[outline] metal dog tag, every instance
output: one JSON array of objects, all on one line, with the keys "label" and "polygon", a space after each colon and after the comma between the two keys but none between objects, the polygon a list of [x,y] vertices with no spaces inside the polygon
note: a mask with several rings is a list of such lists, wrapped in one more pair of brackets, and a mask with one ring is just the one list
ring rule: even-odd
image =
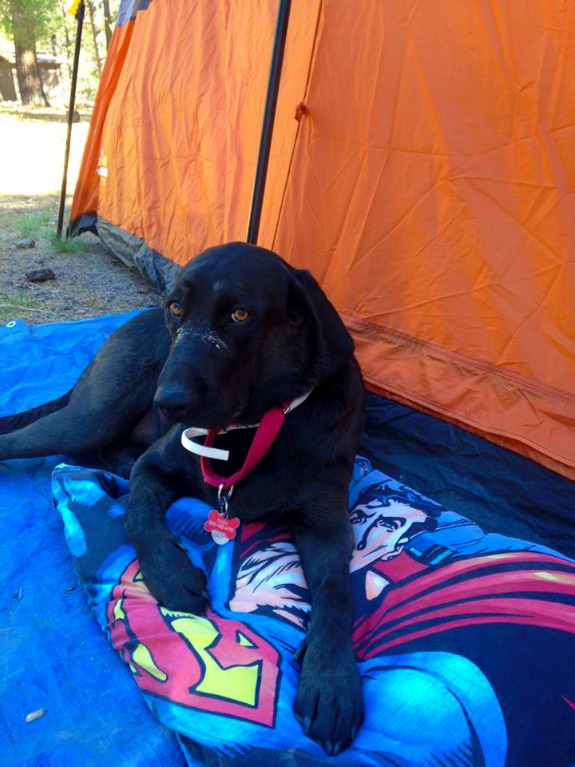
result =
[{"label": "metal dog tag", "polygon": [[222,545],[227,543],[235,538],[237,529],[240,524],[239,518],[233,517],[228,517],[214,508],[208,515],[208,519],[204,524],[204,529],[210,533],[215,543]]}]

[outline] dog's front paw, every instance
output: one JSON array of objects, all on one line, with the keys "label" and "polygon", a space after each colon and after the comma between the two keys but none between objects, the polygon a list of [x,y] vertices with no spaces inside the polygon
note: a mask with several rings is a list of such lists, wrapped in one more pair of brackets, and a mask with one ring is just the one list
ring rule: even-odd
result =
[{"label": "dog's front paw", "polygon": [[141,570],[144,581],[149,590],[159,603],[170,610],[192,613],[198,615],[204,613],[209,605],[206,576],[201,570],[192,564],[183,545],[167,532],[156,538],[151,546],[146,546],[138,552]]},{"label": "dog's front paw", "polygon": [[294,712],[305,734],[322,746],[329,756],[336,756],[353,741],[364,718],[362,683],[353,652],[335,653],[330,657],[322,653],[314,653],[314,648],[305,643],[296,654],[296,659],[301,659],[302,665],[299,686],[294,705]]}]

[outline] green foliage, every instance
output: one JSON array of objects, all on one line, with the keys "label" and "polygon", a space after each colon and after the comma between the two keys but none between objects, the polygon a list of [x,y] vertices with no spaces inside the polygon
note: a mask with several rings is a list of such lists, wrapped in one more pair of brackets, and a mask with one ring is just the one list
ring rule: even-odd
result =
[{"label": "green foliage", "polygon": [[0,292],[0,323],[4,323],[21,315],[23,311],[36,311],[39,307],[39,301],[21,291],[11,295],[7,293]]},{"label": "green foliage", "polygon": [[[73,0],[0,0],[0,54],[14,61],[15,33],[20,46],[56,57],[61,62],[60,77],[63,93],[69,93],[77,28],[77,21],[69,12]],[[102,0],[87,2],[84,22],[77,93],[78,102],[86,104],[93,103],[98,85],[101,66],[106,54],[103,4]],[[116,18],[120,0],[110,0],[112,19]]]},{"label": "green foliage", "polygon": [[84,238],[64,239],[60,239],[55,232],[51,232],[50,237],[50,246],[53,251],[59,253],[67,253],[72,254],[76,253],[81,254],[89,252],[95,252],[99,250],[99,246],[97,242],[86,242]]},{"label": "green foliage", "polygon": [[51,37],[62,22],[62,15],[60,3],[55,3],[51,0],[0,0],[0,24],[9,38],[14,38],[14,21],[34,31],[36,45],[42,45],[49,44]]},{"label": "green foliage", "polygon": [[38,239],[46,234],[51,225],[51,217],[49,213],[38,213],[36,214],[25,214],[20,216],[15,224],[15,228],[19,238]]},{"label": "green foliage", "polygon": [[18,239],[31,239],[39,242],[43,239],[48,243],[51,250],[56,253],[79,253],[94,252],[98,250],[98,242],[87,242],[85,238],[61,239],[56,234],[53,213],[46,211],[45,212],[21,214],[13,225]]}]

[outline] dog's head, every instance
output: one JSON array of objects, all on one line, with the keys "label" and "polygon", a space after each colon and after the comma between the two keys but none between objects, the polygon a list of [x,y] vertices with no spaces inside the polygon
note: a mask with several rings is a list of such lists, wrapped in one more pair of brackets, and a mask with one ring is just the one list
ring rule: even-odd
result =
[{"label": "dog's head", "polygon": [[257,422],[266,410],[293,400],[316,386],[344,365],[353,354],[353,343],[339,316],[315,280],[307,271],[294,269],[271,251],[241,243],[232,243],[205,251],[183,269],[166,301],[166,319],[172,338],[171,350],[159,380],[156,401],[168,419],[204,428]]}]

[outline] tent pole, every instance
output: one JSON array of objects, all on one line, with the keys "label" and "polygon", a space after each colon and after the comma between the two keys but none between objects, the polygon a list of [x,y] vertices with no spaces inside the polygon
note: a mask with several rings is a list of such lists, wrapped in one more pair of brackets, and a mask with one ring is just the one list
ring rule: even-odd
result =
[{"label": "tent pole", "polygon": [[291,4],[291,0],[280,0],[271,65],[258,158],[248,227],[247,242],[251,244],[257,244],[269,158],[273,128],[280,82],[281,71],[284,53]]},{"label": "tent pole", "polygon": [[66,197],[66,193],[71,137],[74,114],[75,100],[76,93],[83,24],[85,12],[85,5],[84,0],[80,0],[75,13],[75,17],[77,21],[77,26],[73,67],[68,117],[67,137],[66,142],[63,175],[61,189],[57,228],[57,236],[61,239]]}]

